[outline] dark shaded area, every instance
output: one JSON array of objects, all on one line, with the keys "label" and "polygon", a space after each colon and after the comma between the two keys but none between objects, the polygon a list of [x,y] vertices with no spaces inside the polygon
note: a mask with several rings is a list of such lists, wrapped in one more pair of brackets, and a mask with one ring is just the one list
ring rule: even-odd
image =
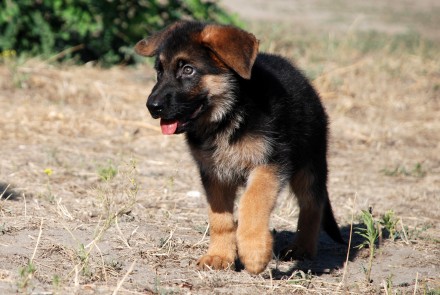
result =
[{"label": "dark shaded area", "polygon": [[[272,269],[272,278],[279,280],[289,278],[296,270],[301,270],[308,274],[309,270],[313,275],[319,275],[331,273],[334,270],[343,268],[345,262],[347,257],[348,243],[350,236],[350,225],[348,225],[340,228],[341,234],[347,245],[337,243],[331,239],[328,235],[323,232],[321,233],[318,246],[318,252],[316,258],[313,260],[303,259],[305,260],[299,260],[287,271],[281,271],[277,269]],[[276,257],[280,257],[282,250],[292,242],[295,236],[295,233],[291,231],[274,232],[274,241],[273,252]],[[355,233],[355,229],[365,225],[358,223],[353,225],[353,230],[349,257],[349,261],[351,261],[358,256],[359,249],[357,246],[363,242],[363,238],[359,235]],[[239,272],[244,270],[244,266],[238,258],[235,262],[235,270]]]},{"label": "dark shaded area", "polygon": [[[330,273],[336,269],[342,269],[347,257],[348,243],[350,236],[350,225],[345,226],[340,228],[341,234],[347,245],[335,243],[327,234],[322,232],[319,239],[317,257],[313,260],[298,260],[296,264],[287,271],[281,271],[277,269],[272,270],[273,279],[283,279],[291,276],[296,270],[301,270],[307,273],[310,271],[313,275],[318,275]],[[274,252],[275,256],[279,257],[281,252],[288,244],[292,242],[295,236],[295,233],[290,231],[282,231],[275,234],[274,245]],[[356,247],[361,244],[363,240],[363,238],[354,232],[356,228],[363,226],[360,224],[353,224],[353,230],[350,248],[349,260],[352,261],[357,255],[360,250]]]},{"label": "dark shaded area", "polygon": [[0,196],[1,196],[0,200],[16,200],[20,198],[21,197],[21,193],[14,189],[10,184],[2,182],[0,182]]}]

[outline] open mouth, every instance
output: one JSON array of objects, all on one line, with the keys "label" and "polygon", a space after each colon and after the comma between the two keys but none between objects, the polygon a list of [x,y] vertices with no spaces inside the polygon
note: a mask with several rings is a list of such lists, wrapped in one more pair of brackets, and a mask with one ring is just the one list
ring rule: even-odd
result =
[{"label": "open mouth", "polygon": [[184,128],[191,120],[195,119],[199,115],[202,110],[203,106],[203,104],[199,106],[189,118],[185,120],[171,119],[165,119],[161,118],[160,122],[161,130],[164,135],[168,135],[177,134],[183,132]]}]

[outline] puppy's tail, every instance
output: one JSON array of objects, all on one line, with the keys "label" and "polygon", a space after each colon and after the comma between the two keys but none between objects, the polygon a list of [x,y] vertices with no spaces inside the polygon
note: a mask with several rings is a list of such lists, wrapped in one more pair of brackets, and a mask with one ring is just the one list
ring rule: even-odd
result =
[{"label": "puppy's tail", "polygon": [[335,218],[333,214],[332,208],[329,200],[327,198],[327,202],[325,202],[322,221],[322,227],[327,234],[335,241],[341,244],[346,244],[345,240],[343,239],[341,235],[340,230],[336,222]]}]

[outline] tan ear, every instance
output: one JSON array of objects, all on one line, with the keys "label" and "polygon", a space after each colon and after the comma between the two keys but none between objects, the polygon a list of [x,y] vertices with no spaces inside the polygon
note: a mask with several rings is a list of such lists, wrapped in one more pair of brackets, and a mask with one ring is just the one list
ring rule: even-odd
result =
[{"label": "tan ear", "polygon": [[202,44],[212,50],[220,60],[221,60],[243,78],[250,79],[252,67],[255,61],[258,51],[258,41],[253,34],[248,33],[240,29],[231,26],[213,25],[207,25],[201,33],[201,38]]},{"label": "tan ear", "polygon": [[142,40],[137,43],[134,48],[135,52],[140,55],[150,57],[155,55],[159,46],[167,37],[173,31],[177,28],[183,25],[187,21],[181,21],[170,25],[164,29],[154,34],[148,38]]}]

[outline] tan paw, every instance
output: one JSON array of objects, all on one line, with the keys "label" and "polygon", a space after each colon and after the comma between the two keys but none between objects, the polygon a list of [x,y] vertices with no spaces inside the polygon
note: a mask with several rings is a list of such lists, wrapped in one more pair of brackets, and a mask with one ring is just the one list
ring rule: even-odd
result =
[{"label": "tan paw", "polygon": [[203,255],[197,262],[197,267],[200,269],[206,270],[213,269],[219,270],[220,269],[226,269],[230,267],[235,263],[232,259],[229,259],[215,255]]},{"label": "tan paw", "polygon": [[262,234],[260,233],[252,235],[247,235],[247,238],[238,236],[238,251],[241,262],[244,264],[246,270],[250,273],[254,274],[258,274],[264,271],[272,257],[272,238],[271,234],[267,230],[267,234]]}]

